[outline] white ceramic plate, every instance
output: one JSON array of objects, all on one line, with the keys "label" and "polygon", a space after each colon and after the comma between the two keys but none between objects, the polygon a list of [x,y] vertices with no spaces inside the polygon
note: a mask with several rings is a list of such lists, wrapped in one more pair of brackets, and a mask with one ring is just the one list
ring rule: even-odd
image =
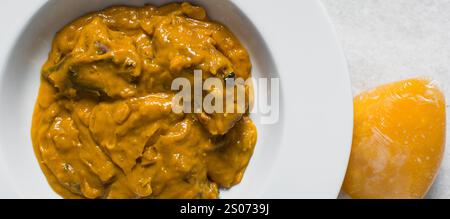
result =
[{"label": "white ceramic plate", "polygon": [[[214,0],[199,0],[193,1],[206,7],[211,17],[227,25],[241,40],[250,51],[254,66],[253,73],[255,77],[281,77],[280,118],[279,122],[273,125],[263,125],[259,123],[260,114],[252,115],[258,126],[259,137],[256,150],[242,183],[230,190],[222,193],[222,198],[333,198],[337,197],[346,169],[351,143],[353,117],[352,99],[348,74],[344,58],[336,42],[335,34],[325,13],[318,1],[312,0],[293,1],[255,0],[238,0],[234,1]],[[30,136],[31,118],[39,84],[40,69],[50,49],[50,44],[55,32],[65,24],[87,12],[118,4],[142,5],[146,3],[159,4],[169,2],[165,0],[30,0],[24,1],[2,0],[0,4],[0,23],[2,32],[0,38],[0,198],[55,198],[59,197],[49,187],[39,167],[32,148]]]}]

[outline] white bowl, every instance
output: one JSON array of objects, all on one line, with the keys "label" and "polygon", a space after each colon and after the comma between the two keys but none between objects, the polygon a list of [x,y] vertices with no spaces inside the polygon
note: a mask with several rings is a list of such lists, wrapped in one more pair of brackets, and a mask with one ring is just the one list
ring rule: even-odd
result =
[{"label": "white bowl", "polygon": [[[246,46],[252,57],[254,78],[268,77],[281,79],[280,118],[276,124],[264,125],[260,123],[261,114],[257,113],[252,116],[258,127],[258,143],[253,157],[241,184],[227,191],[223,191],[221,197],[226,198],[333,198],[337,197],[346,169],[351,142],[353,120],[352,101],[349,79],[344,58],[336,42],[334,33],[322,7],[315,0],[293,1],[247,0],[243,1],[205,0],[194,0],[193,3],[202,5],[206,8],[210,17],[228,26]],[[149,3],[158,5],[173,1],[165,0],[34,0],[24,4],[17,1],[5,1],[0,12],[0,23],[5,30],[0,39],[0,122],[0,198],[54,198],[58,197],[50,188],[36,160],[30,138],[31,118],[39,84],[40,69],[47,57],[54,34],[67,23],[86,13],[117,4],[138,5]],[[8,20],[13,15],[15,22]]]}]

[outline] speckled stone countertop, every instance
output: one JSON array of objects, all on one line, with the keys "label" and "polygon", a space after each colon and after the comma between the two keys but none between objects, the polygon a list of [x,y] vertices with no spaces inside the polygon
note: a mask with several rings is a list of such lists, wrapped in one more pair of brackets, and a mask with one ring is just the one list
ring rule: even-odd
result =
[{"label": "speckled stone countertop", "polygon": [[[450,99],[450,0],[321,0],[328,12],[334,25],[348,61],[350,70],[354,94],[381,84],[403,79],[420,76],[430,77],[436,81],[445,93],[447,102],[447,115],[450,115],[449,105]],[[450,140],[447,139],[446,152],[439,175],[426,198],[450,198]],[[447,136],[450,136],[450,116],[447,116]]]}]

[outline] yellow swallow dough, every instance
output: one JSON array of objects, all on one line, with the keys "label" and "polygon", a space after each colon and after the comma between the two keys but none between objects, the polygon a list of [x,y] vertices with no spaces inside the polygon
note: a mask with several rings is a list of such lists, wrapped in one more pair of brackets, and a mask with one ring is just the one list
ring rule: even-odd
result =
[{"label": "yellow swallow dough", "polygon": [[446,119],[444,94],[431,82],[424,79],[412,79],[385,85],[359,95],[355,97],[354,102],[355,111],[353,144],[350,161],[343,188],[347,194],[354,198],[423,198],[429,189],[437,174],[443,156],[445,141],[445,125]]}]

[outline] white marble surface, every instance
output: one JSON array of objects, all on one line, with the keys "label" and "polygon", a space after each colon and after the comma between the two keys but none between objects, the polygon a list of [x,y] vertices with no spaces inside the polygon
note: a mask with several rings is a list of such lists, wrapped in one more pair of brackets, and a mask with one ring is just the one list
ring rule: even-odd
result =
[{"label": "white marble surface", "polygon": [[[362,90],[368,89],[384,83],[417,76],[425,76],[433,78],[440,86],[447,96],[447,115],[449,115],[450,91],[450,0],[321,0],[327,9],[334,24],[349,63],[354,95]],[[427,197],[432,198],[450,198],[450,140],[447,140],[446,152],[439,175]],[[447,136],[450,136],[449,118],[447,118]]]}]

